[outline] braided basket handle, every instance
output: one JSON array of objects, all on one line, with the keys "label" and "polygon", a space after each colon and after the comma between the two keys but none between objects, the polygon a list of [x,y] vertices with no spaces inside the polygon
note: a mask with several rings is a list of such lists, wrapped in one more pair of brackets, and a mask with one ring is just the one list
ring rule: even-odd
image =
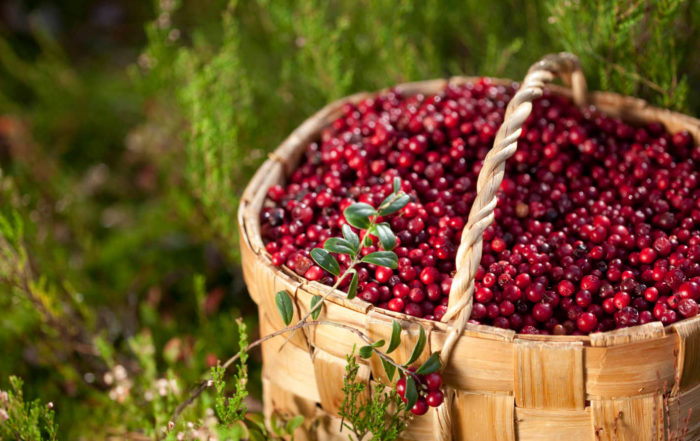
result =
[{"label": "braided basket handle", "polygon": [[474,278],[482,256],[482,236],[485,229],[492,223],[497,202],[496,194],[503,180],[505,163],[515,152],[523,124],[531,113],[533,100],[541,96],[545,83],[550,82],[558,76],[572,88],[574,102],[579,106],[585,103],[587,91],[586,84],[578,58],[572,54],[564,52],[545,56],[530,68],[520,88],[507,106],[503,122],[496,135],[493,146],[485,158],[477,183],[477,194],[472,206],[467,223],[463,230],[456,258],[456,273],[451,286],[448,308],[441,321],[451,323],[451,329],[442,352],[443,366],[447,362],[453,345],[463,330],[471,313],[473,302]]},{"label": "braided basket handle", "polygon": [[[530,68],[520,88],[507,106],[503,122],[496,135],[493,146],[485,158],[477,183],[477,194],[472,206],[467,224],[463,230],[456,258],[456,273],[451,286],[448,308],[441,320],[449,324],[449,332],[440,354],[443,368],[448,364],[451,352],[465,327],[472,312],[474,285],[474,278],[482,257],[482,239],[484,230],[493,222],[497,199],[496,194],[504,177],[505,161],[515,153],[522,126],[531,113],[533,100],[543,95],[543,86],[558,76],[567,84],[571,86],[574,102],[578,105],[585,104],[587,91],[586,84],[578,58],[571,53],[559,53],[545,56]],[[436,439],[440,441],[450,441],[452,437],[452,402],[454,398],[454,390],[446,388],[444,401],[436,410],[434,425]]]}]

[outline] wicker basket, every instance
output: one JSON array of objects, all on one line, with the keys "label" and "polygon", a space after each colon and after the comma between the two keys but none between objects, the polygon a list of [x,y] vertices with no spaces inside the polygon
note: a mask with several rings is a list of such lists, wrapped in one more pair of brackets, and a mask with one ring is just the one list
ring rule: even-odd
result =
[{"label": "wicker basket", "polygon": [[[700,439],[700,316],[663,327],[660,322],[587,336],[538,336],[517,334],[512,331],[466,323],[471,310],[474,273],[481,258],[481,233],[492,220],[496,193],[503,176],[504,162],[514,153],[520,128],[531,111],[532,100],[541,95],[544,84],[558,75],[574,89],[548,85],[554,93],[571,97],[580,104],[586,101],[605,113],[628,121],[661,123],[671,132],[686,130],[700,143],[700,121],[684,115],[652,107],[642,100],[610,93],[587,93],[577,58],[569,54],[550,55],[533,66],[509,106],[504,121],[479,176],[478,191],[457,257],[457,271],[444,324],[378,309],[358,298],[349,301],[341,291],[334,292],[323,307],[322,318],[356,327],[376,340],[390,337],[393,319],[399,320],[408,338],[395,354],[397,361],[406,361],[422,325],[428,335],[428,344],[419,363],[436,351],[442,351],[446,388],[445,404],[422,417],[416,417],[402,436],[407,440],[496,440],[503,441],[586,440],[627,440]],[[338,409],[343,397],[341,389],[345,365],[345,355],[362,342],[355,335],[335,327],[316,327],[297,332],[286,346],[280,338],[263,343],[263,381],[265,414],[306,415],[306,425],[298,430],[296,440],[347,440],[347,433],[339,433]],[[312,296],[325,293],[329,287],[302,279],[286,267],[273,267],[262,242],[259,217],[269,186],[280,183],[294,170],[308,143],[316,139],[321,129],[339,116],[344,102],[355,103],[374,94],[360,93],[329,104],[294,131],[259,169],[244,192],[238,216],[245,279],[251,296],[259,306],[261,335],[285,327],[275,308],[275,292],[286,289],[295,301],[294,321],[298,321],[308,310]],[[449,83],[473,82],[477,79],[464,77],[404,84],[396,87],[402,94],[436,94]],[[384,377],[382,366],[375,354],[360,370],[360,377],[367,381]],[[493,80],[497,84],[510,84],[510,80]],[[686,431],[685,438],[674,435]]]}]

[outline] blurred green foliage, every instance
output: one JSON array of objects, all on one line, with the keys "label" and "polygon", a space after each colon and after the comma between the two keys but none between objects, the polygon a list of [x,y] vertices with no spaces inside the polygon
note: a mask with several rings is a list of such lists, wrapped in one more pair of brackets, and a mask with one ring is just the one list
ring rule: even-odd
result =
[{"label": "blurred green foliage", "polygon": [[[692,57],[700,50],[700,3],[677,0],[528,1],[518,0],[484,3],[476,0],[374,1],[324,0],[157,1],[95,2],[72,0],[53,4],[18,2],[0,12],[0,215],[16,229],[15,218],[23,225],[21,241],[13,245],[26,252],[25,285],[0,284],[0,347],[0,388],[6,388],[10,373],[25,378],[25,395],[55,402],[60,439],[155,436],[177,404],[219,358],[225,358],[239,348],[235,318],[242,315],[254,330],[255,311],[246,294],[237,264],[236,209],[241,190],[266,155],[303,120],[329,101],[357,91],[380,89],[400,82],[457,75],[488,75],[521,79],[531,63],[547,52],[567,50],[580,54],[590,87],[641,96],[657,104],[699,114],[700,66]],[[216,399],[206,394],[186,416],[203,421]],[[252,394],[259,397],[259,357],[251,353]],[[0,266],[17,269],[17,262],[7,258]]]}]

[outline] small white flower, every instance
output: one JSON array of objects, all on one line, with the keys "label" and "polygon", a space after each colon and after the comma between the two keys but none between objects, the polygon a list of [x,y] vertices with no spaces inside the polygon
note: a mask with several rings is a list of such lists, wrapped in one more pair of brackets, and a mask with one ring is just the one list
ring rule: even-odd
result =
[{"label": "small white flower", "polygon": [[0,422],[3,422],[8,420],[9,419],[9,415],[5,409],[0,409]]},{"label": "small white flower", "polygon": [[155,385],[158,392],[160,396],[166,396],[168,392],[168,381],[162,378],[157,380]]},{"label": "small white flower", "polygon": [[128,374],[125,368],[121,365],[116,365],[114,368],[114,375],[117,381],[122,381],[126,379],[128,375]]}]

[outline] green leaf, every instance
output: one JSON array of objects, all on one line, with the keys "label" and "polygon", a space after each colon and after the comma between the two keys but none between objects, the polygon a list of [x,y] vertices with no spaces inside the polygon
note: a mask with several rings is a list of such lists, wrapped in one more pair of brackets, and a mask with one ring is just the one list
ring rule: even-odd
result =
[{"label": "green leaf", "polygon": [[407,401],[406,404],[406,408],[410,410],[415,404],[417,400],[418,395],[414,378],[412,376],[408,376],[406,380],[406,386],[405,397]]},{"label": "green leaf", "polygon": [[377,212],[371,205],[364,203],[355,203],[346,208],[343,213],[348,223],[353,226],[360,229],[367,229],[370,225],[370,216],[376,216]]},{"label": "green leaf", "polygon": [[359,280],[357,273],[355,272],[352,277],[351,281],[348,288],[347,298],[351,300],[352,299],[357,295],[357,291]]},{"label": "green leaf", "polygon": [[357,250],[360,244],[359,240],[359,236],[355,233],[349,225],[343,224],[342,228],[342,232],[345,239],[352,245],[353,249]]},{"label": "green leaf", "polygon": [[[313,310],[316,305],[322,300],[322,296],[318,295],[314,295],[311,300],[310,305],[311,310]],[[322,309],[322,307],[320,307],[314,311],[311,316],[315,321],[319,316]]]},{"label": "green leaf", "polygon": [[399,177],[395,177],[393,181],[393,191],[394,193],[398,193],[400,191],[401,187],[401,180]]},{"label": "green leaf", "polygon": [[389,382],[392,382],[394,376],[396,371],[396,366],[390,363],[386,360],[384,358],[380,358],[385,372]]},{"label": "green leaf", "polygon": [[435,352],[417,369],[416,374],[421,375],[429,374],[437,371],[440,369],[441,365],[439,353]]},{"label": "green leaf", "polygon": [[295,430],[302,425],[304,421],[304,417],[302,415],[298,415],[289,420],[286,425],[286,430],[287,434],[292,435]]},{"label": "green leaf", "polygon": [[374,348],[378,348],[384,345],[385,344],[385,340],[381,339],[383,340],[379,340],[371,344],[372,347]]},{"label": "green leaf", "polygon": [[358,250],[348,241],[342,238],[333,237],[326,240],[324,244],[324,249],[328,251],[341,254],[345,254],[353,256]]},{"label": "green leaf", "polygon": [[369,254],[363,257],[361,261],[365,263],[369,263],[390,268],[396,269],[398,264],[398,257],[394,252],[390,251],[378,251]]},{"label": "green leaf", "polygon": [[420,330],[419,337],[414,347],[411,355],[409,359],[405,364],[405,366],[408,366],[416,361],[422,353],[426,343],[426,335],[424,330],[421,325]]},{"label": "green leaf", "polygon": [[272,413],[270,423],[270,425],[274,433],[279,436],[284,436],[283,430],[284,426],[283,425],[280,421],[278,415],[277,417],[276,413]]},{"label": "green leaf", "polygon": [[389,345],[386,352],[388,354],[394,351],[399,346],[400,342],[400,337],[402,329],[398,321],[393,319],[392,328],[392,333]]},{"label": "green leaf", "polygon": [[382,202],[378,211],[378,214],[382,216],[386,216],[394,213],[406,206],[406,204],[410,201],[410,197],[406,194],[402,194],[398,196],[395,194],[391,194]]},{"label": "green leaf", "polygon": [[375,225],[373,229],[375,234],[379,239],[381,245],[384,250],[389,251],[394,249],[396,245],[396,238],[393,233],[388,223],[381,223],[376,225]]},{"label": "green leaf", "polygon": [[286,291],[283,290],[276,293],[276,305],[281,317],[286,325],[289,325],[291,322],[293,314],[293,308],[291,300],[289,296]]},{"label": "green leaf", "polygon": [[330,273],[336,276],[340,275],[340,268],[338,263],[334,257],[327,251],[323,249],[319,248],[313,248],[310,254],[312,258],[317,264]]},{"label": "green leaf", "polygon": [[371,345],[367,345],[361,347],[358,352],[359,356],[366,359],[367,358],[371,357],[372,353],[373,353],[374,349]]}]

